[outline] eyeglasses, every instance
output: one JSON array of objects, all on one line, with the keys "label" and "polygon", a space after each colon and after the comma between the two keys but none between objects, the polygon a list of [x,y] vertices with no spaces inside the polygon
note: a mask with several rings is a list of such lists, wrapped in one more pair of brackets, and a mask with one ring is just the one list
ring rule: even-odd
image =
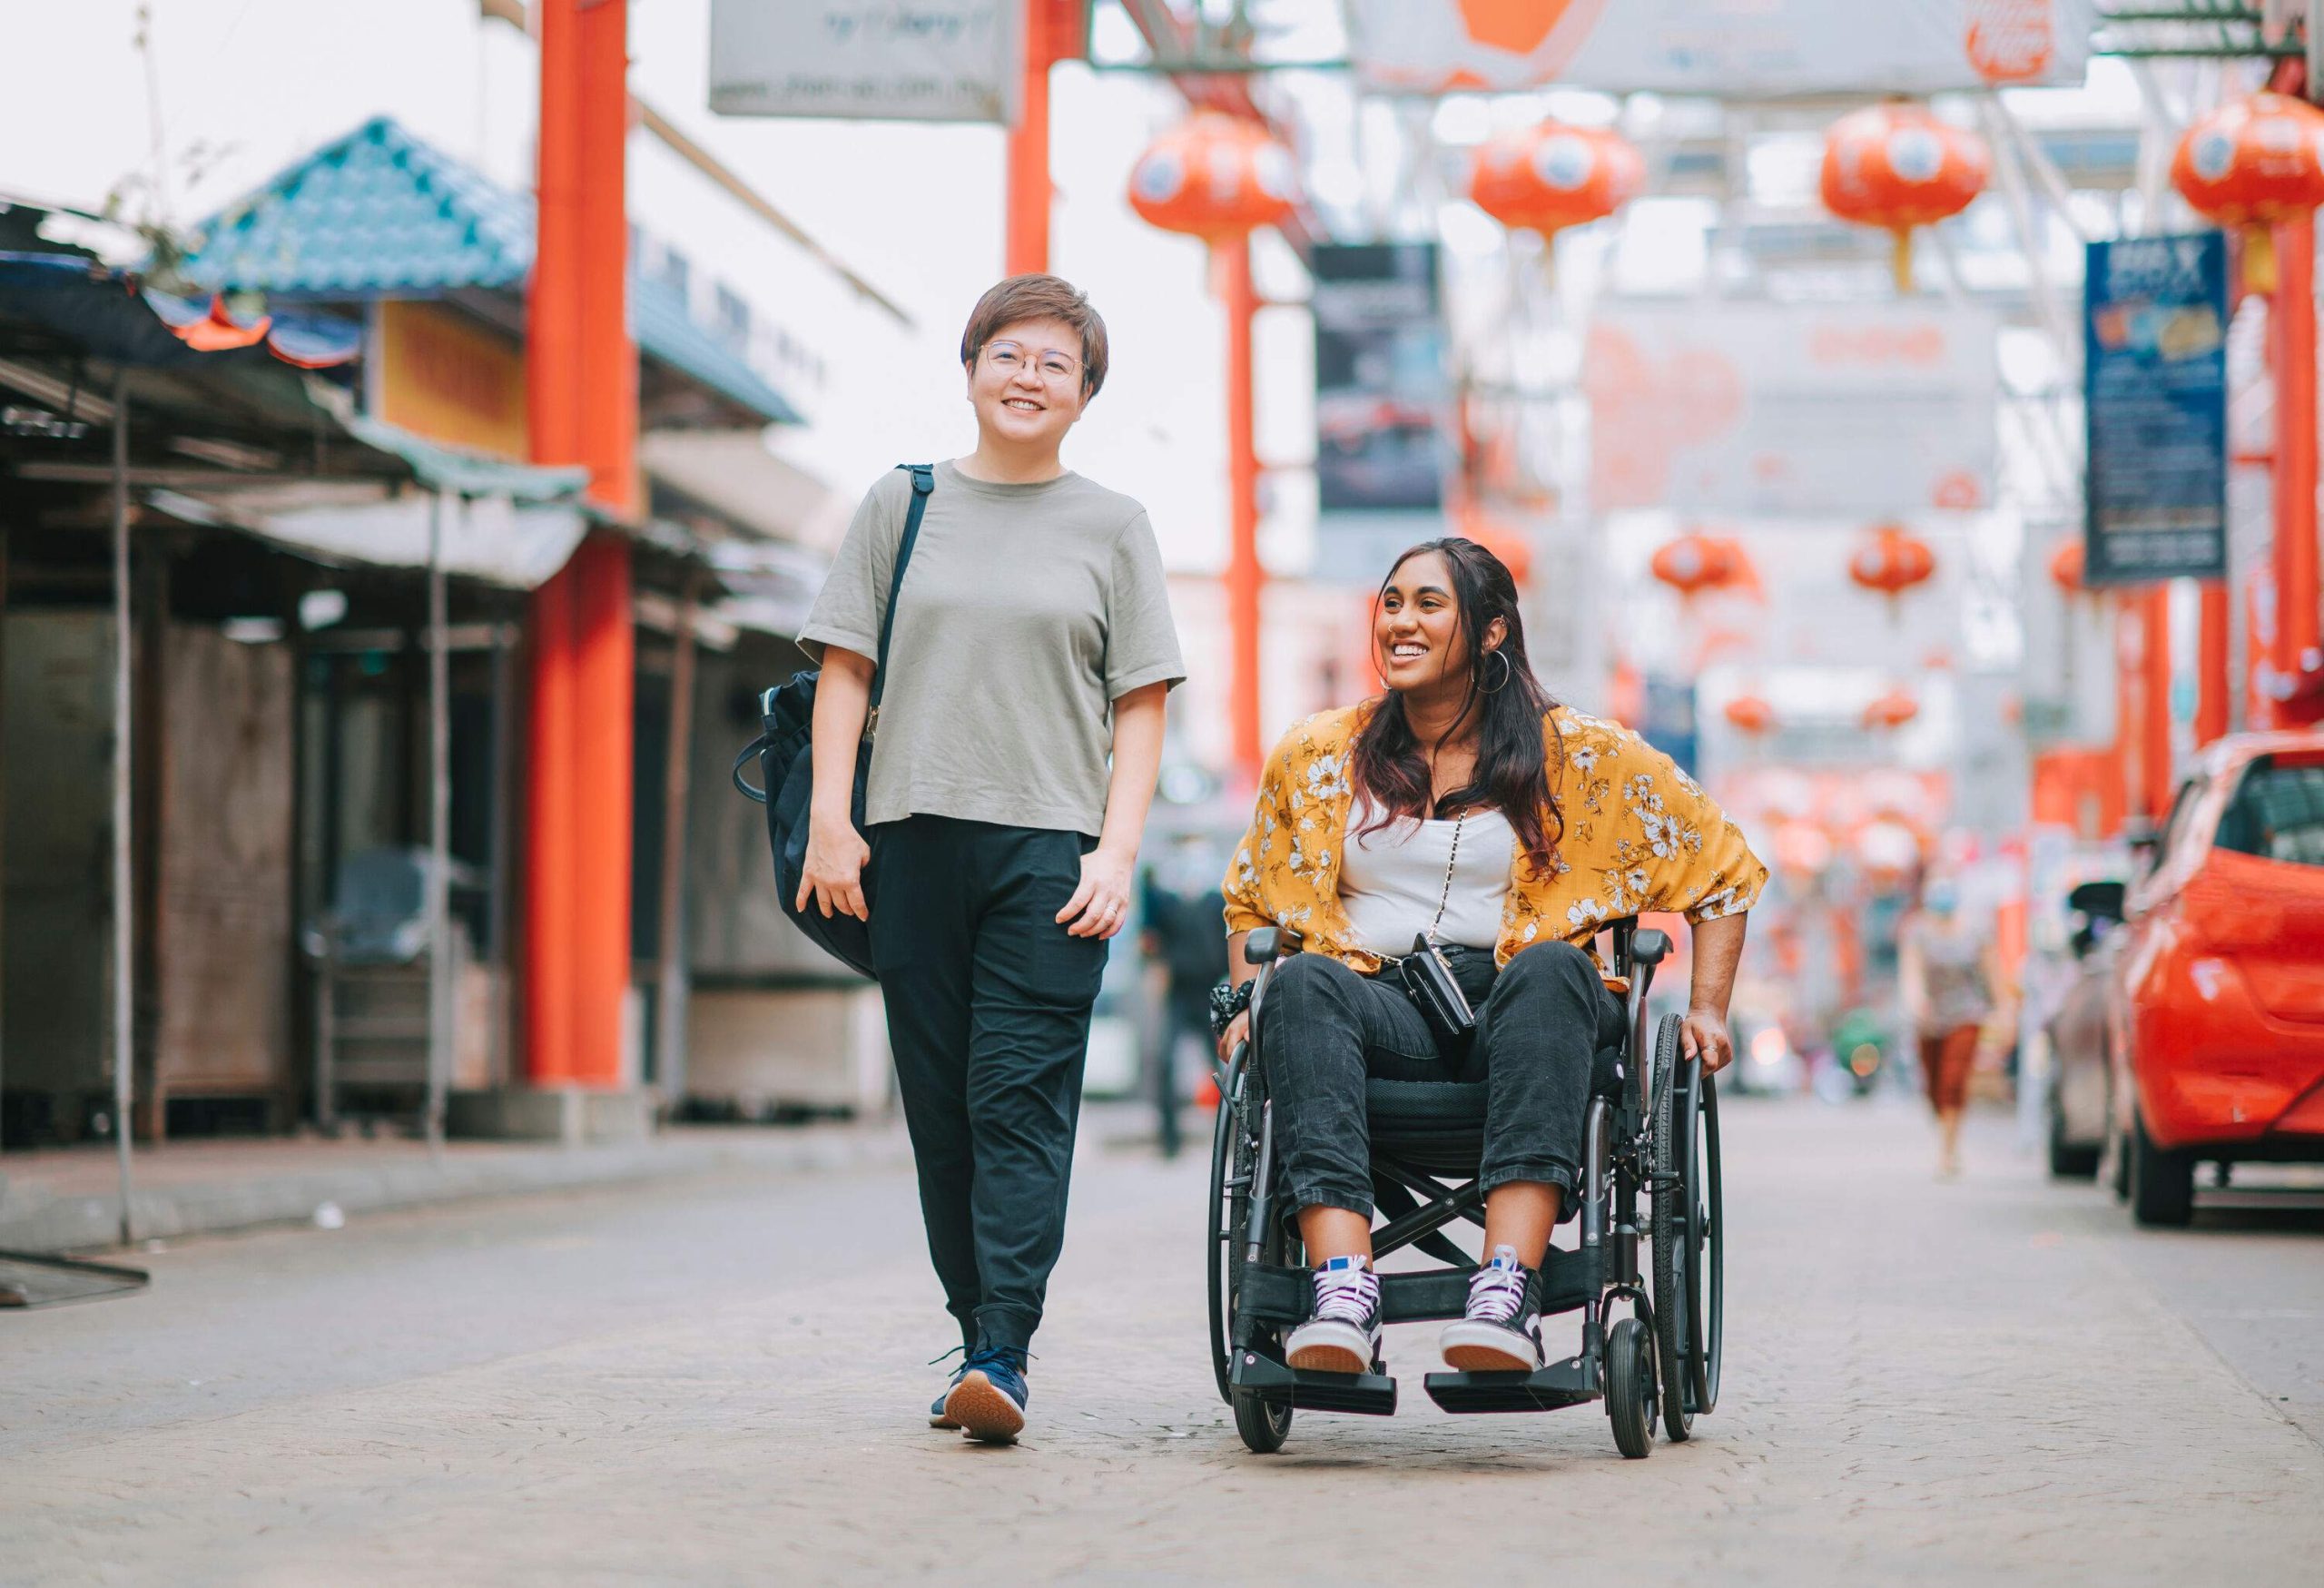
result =
[{"label": "eyeglasses", "polygon": [[1013,341],[1003,340],[987,344],[983,354],[988,365],[1006,379],[1012,379],[1030,362],[1034,365],[1039,377],[1047,385],[1059,386],[1068,384],[1078,378],[1080,367],[1078,360],[1058,350],[1047,349],[1034,354]]}]

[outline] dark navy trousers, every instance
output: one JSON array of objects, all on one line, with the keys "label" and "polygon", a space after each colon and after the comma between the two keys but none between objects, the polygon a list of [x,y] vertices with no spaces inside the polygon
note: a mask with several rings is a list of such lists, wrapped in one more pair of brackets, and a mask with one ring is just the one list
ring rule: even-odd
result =
[{"label": "dark navy trousers", "polygon": [[1081,858],[1097,842],[1078,833],[917,815],[871,828],[870,933],[918,1177],[931,1256],[966,1345],[1026,1346],[1040,1322],[1047,1279],[1060,1252],[1090,1017],[1108,952],[1107,939],[1072,937],[1055,918],[1079,885]]}]

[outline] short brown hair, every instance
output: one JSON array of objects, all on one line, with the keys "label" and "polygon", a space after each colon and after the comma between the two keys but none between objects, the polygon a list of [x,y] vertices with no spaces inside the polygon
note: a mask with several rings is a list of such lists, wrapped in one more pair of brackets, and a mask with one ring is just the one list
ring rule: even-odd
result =
[{"label": "short brown hair", "polygon": [[1009,277],[988,290],[979,301],[968,321],[960,347],[963,369],[972,369],[987,342],[1003,327],[1029,320],[1052,319],[1068,323],[1080,336],[1084,397],[1094,397],[1104,382],[1109,360],[1106,324],[1082,291],[1055,275],[1038,273]]}]

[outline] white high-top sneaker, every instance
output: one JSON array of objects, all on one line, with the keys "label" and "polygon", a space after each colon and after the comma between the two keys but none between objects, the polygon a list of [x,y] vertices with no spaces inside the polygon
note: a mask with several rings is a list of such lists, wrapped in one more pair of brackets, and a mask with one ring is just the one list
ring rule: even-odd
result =
[{"label": "white high-top sneaker", "polygon": [[1539,1307],[1532,1297],[1532,1272],[1519,1264],[1514,1248],[1502,1244],[1494,1248],[1491,1261],[1472,1275],[1465,1317],[1446,1326],[1440,1337],[1440,1352],[1447,1366],[1458,1371],[1535,1371],[1542,1363],[1535,1330]]},{"label": "white high-top sneaker", "polygon": [[1293,1330],[1286,1342],[1288,1364],[1295,1368],[1354,1374],[1368,1372],[1379,1358],[1382,1336],[1380,1282],[1364,1257],[1334,1258],[1315,1272],[1315,1305],[1312,1317]]}]

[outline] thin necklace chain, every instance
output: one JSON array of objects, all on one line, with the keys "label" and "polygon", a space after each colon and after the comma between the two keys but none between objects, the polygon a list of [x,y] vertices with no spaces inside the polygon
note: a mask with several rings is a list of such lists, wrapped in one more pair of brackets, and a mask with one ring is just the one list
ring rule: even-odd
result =
[{"label": "thin necklace chain", "polygon": [[1437,941],[1442,921],[1449,904],[1449,893],[1453,879],[1461,837],[1466,813],[1464,809],[1456,818],[1444,882],[1438,910],[1427,933],[1428,941],[1433,945]]}]

